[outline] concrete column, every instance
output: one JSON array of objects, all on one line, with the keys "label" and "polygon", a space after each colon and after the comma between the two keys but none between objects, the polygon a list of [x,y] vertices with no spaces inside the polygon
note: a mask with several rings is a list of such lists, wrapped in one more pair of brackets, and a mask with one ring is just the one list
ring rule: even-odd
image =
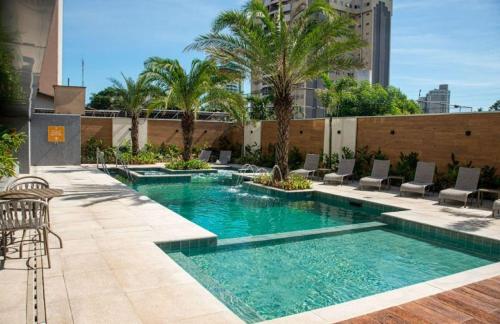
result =
[{"label": "concrete column", "polygon": [[[356,141],[357,123],[356,118],[334,118],[332,121],[332,142],[331,153],[337,153],[340,155],[342,151],[342,147],[347,147],[354,151],[356,150]],[[329,152],[328,148],[329,142],[329,118],[325,118],[325,123],[324,150],[325,155]]]},{"label": "concrete column", "polygon": [[[127,141],[131,141],[131,134],[130,130],[131,126],[131,118],[120,117],[112,118],[112,140],[113,146],[119,146],[123,144]],[[139,121],[139,148],[142,148],[147,142],[147,119],[141,118]]]},{"label": "concrete column", "polygon": [[255,122],[251,122],[245,126],[244,131],[244,144],[245,148],[248,145],[252,146],[258,149],[260,149],[261,145],[261,141],[262,123],[259,121]]}]

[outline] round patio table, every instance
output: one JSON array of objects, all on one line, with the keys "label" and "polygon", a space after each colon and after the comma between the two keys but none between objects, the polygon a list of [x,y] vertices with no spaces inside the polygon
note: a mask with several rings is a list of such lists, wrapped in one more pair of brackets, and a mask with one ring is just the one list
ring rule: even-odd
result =
[{"label": "round patio table", "polygon": [[5,191],[0,193],[0,199],[3,199],[4,195],[7,199],[28,199],[33,198],[33,195],[39,196],[39,197],[47,200],[51,200],[53,198],[58,197],[63,195],[63,190],[59,189],[49,188],[42,188],[38,189],[31,189],[15,190]]},{"label": "round patio table", "polygon": [[[31,189],[13,190],[5,191],[0,193],[0,200],[5,199],[9,199],[13,200],[18,199],[33,199],[35,195],[38,198],[44,199],[48,202],[53,198],[58,197],[63,195],[63,190],[59,189],[51,188],[40,188],[38,189]],[[61,249],[63,246],[62,240],[60,236],[53,232],[50,226],[50,209],[49,207],[48,218],[48,231],[59,239],[60,247]]]}]

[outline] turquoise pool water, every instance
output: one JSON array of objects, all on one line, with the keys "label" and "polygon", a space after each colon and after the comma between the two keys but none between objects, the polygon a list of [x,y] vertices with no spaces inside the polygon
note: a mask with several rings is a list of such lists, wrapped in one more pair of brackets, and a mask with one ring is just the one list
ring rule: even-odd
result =
[{"label": "turquoise pool water", "polygon": [[245,321],[254,322],[293,314],[348,301],[444,276],[492,263],[493,261],[484,258],[385,230],[375,229],[360,232],[278,244],[271,242],[243,247],[239,246],[218,248],[215,252],[197,253],[187,256],[182,253],[170,253],[172,257]]},{"label": "turquoise pool water", "polygon": [[364,208],[332,205],[316,201],[289,201],[285,199],[268,196],[260,193],[252,192],[240,186],[235,186],[230,173],[222,171],[217,174],[209,175],[193,175],[191,183],[184,183],[133,185],[136,190],[158,202],[186,218],[216,234],[221,238],[231,238],[329,227],[370,221],[376,215]]}]

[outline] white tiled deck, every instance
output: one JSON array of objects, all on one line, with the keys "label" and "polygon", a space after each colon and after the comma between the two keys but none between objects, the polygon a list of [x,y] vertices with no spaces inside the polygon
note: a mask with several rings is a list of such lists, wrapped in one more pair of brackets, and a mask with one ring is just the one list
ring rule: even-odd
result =
[{"label": "white tiled deck", "polygon": [[[66,195],[51,202],[51,218],[53,230],[63,237],[64,249],[58,249],[56,239],[51,240],[52,268],[44,271],[48,323],[202,323],[237,323],[242,321],[157,247],[153,242],[214,237],[211,233],[147,198],[143,197],[112,178],[91,167],[42,167],[34,168],[34,173],[47,179],[52,187],[64,189]],[[315,184],[315,189],[356,198],[360,198],[410,209],[411,211],[398,212],[398,217],[418,220],[434,225],[500,239],[500,221],[489,218],[491,211],[438,206],[433,200],[395,197],[394,193],[357,191],[348,186],[334,187]],[[413,293],[409,293],[410,286],[380,297],[369,297],[365,300],[359,300],[357,305],[338,305],[300,314],[280,320],[288,322],[330,322],[371,311],[373,307],[405,302],[410,298],[419,298],[426,294],[438,292],[453,286],[464,284],[500,274],[499,263],[471,273],[464,273],[413,289]],[[5,269],[0,271],[0,323],[22,323],[26,321],[26,292],[27,280],[25,260],[8,259],[5,263]]]}]

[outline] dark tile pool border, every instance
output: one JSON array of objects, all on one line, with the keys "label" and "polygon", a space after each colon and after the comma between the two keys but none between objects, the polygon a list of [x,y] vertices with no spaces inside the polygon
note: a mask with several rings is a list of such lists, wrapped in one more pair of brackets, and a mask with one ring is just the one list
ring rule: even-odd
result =
[{"label": "dark tile pool border", "polygon": [[217,237],[212,237],[208,238],[194,239],[171,241],[167,242],[156,242],[156,245],[161,248],[165,252],[169,253],[176,252],[185,252],[189,253],[189,251],[215,247],[217,246]]},{"label": "dark tile pool border", "polygon": [[444,243],[450,246],[470,252],[475,252],[500,261],[500,241],[471,234],[447,229],[403,219],[386,213],[381,215],[381,221],[389,225],[389,228],[407,234],[411,235],[433,242],[440,243]]}]

